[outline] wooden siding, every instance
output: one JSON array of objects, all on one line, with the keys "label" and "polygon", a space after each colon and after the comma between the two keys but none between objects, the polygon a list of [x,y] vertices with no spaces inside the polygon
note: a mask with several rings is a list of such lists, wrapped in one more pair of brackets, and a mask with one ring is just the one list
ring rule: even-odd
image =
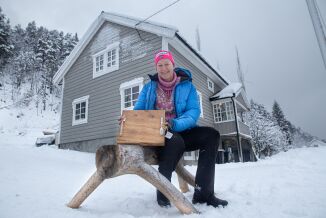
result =
[{"label": "wooden siding", "polygon": [[[154,69],[153,56],[162,47],[162,38],[156,35],[141,31],[138,32],[134,29],[108,22],[106,22],[101,27],[73,65],[64,78],[65,82],[63,103],[61,125],[61,139],[60,143],[68,143],[72,142],[96,139],[115,137],[118,130],[118,119],[121,109],[121,99],[119,87],[121,83],[140,77],[147,78],[147,74],[152,74]],[[109,44],[120,41],[119,50],[119,70],[104,75],[93,79],[93,62],[92,55],[105,49]],[[89,94],[88,119],[88,123],[74,126],[72,126],[72,100]]]},{"label": "wooden siding", "polygon": [[[183,67],[190,70],[191,74],[192,72],[193,83],[198,91],[201,92],[202,96],[202,102],[204,118],[199,118],[199,120],[198,124],[201,126],[209,126],[214,127],[213,108],[211,103],[209,99],[213,94],[208,88],[207,81],[207,76],[196,67],[187,59],[174,48],[170,45],[169,44],[169,49],[173,54],[175,61],[176,66]],[[214,91],[216,91],[222,89],[216,85],[218,84],[214,84]]]},{"label": "wooden siding", "polygon": [[246,135],[249,135],[250,137],[250,131],[249,126],[240,121],[237,123],[239,124],[239,128],[240,132]]},{"label": "wooden siding", "polygon": [[[235,121],[229,121],[227,122],[217,123],[214,125],[216,129],[220,132],[221,135],[227,135],[231,133],[235,134],[236,132],[236,128]],[[242,122],[238,120],[239,132],[244,134],[246,135],[250,135],[250,130],[248,126]]]}]

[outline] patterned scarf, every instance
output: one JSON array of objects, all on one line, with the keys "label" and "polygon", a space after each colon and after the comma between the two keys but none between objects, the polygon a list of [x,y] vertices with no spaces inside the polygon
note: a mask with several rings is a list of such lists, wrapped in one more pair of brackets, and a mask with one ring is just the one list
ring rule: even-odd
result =
[{"label": "patterned scarf", "polygon": [[174,91],[176,86],[180,81],[180,77],[177,77],[176,73],[174,71],[173,73],[173,77],[172,81],[169,82],[162,79],[163,78],[158,77],[159,80],[156,92],[157,93],[156,104],[156,109],[163,110],[165,110],[166,122],[171,122],[169,121],[176,117],[174,102]]}]

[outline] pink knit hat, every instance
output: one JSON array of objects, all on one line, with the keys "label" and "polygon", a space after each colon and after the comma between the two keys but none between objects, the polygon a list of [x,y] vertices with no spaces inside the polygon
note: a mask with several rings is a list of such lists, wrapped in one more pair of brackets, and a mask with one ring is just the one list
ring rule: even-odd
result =
[{"label": "pink knit hat", "polygon": [[162,59],[169,59],[172,63],[174,66],[174,59],[171,52],[163,50],[159,51],[155,56],[155,65],[157,65],[158,61],[160,61]]}]

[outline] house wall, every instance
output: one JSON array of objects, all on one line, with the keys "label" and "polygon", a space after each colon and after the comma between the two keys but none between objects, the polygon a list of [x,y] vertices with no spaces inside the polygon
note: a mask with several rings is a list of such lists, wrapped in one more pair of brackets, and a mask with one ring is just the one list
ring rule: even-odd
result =
[{"label": "house wall", "polygon": [[220,132],[220,135],[226,135],[224,134],[234,133],[236,132],[236,128],[235,121],[227,121],[229,122],[215,123],[214,125],[216,129]]},{"label": "house wall", "polygon": [[173,47],[169,44],[169,49],[173,54],[175,61],[176,66],[179,67],[183,67],[190,70],[191,74],[192,72],[193,81],[192,81],[198,91],[201,92],[202,96],[202,101],[204,117],[199,119],[198,124],[201,126],[207,126],[214,127],[213,114],[213,108],[211,102],[209,101],[209,97],[211,97],[216,91],[222,89],[216,85],[218,84],[214,84],[214,93],[212,92],[208,89],[207,80],[207,76],[202,72],[187,59],[181,54]]},{"label": "house wall", "polygon": [[[138,32],[134,29],[108,22],[106,22],[101,27],[73,65],[64,78],[65,82],[61,124],[61,147],[71,147],[78,150],[86,150],[83,148],[93,145],[97,147],[104,143],[115,143],[115,136],[118,130],[118,119],[121,109],[121,99],[119,87],[121,83],[140,77],[147,78],[147,74],[152,74],[154,69],[153,56],[157,50],[161,49],[162,43],[162,38],[156,35],[141,31]],[[93,62],[92,55],[106,48],[106,46],[117,41],[120,41],[119,50],[119,70],[104,75],[93,79]],[[89,94],[88,119],[88,123],[72,126],[72,116],[73,112],[72,105],[72,100]]]},{"label": "house wall", "polygon": [[239,124],[239,128],[240,132],[246,135],[250,135],[250,130],[249,126],[248,126],[242,122],[240,121],[237,123]]}]

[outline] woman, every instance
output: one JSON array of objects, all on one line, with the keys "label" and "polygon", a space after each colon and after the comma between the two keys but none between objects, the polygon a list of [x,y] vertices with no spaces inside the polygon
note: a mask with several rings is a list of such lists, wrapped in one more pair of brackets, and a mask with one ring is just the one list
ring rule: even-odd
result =
[{"label": "woman", "polygon": [[[220,205],[225,206],[229,203],[214,196],[215,159],[220,136],[218,131],[210,127],[203,127],[195,126],[200,114],[200,109],[196,90],[192,83],[191,73],[187,69],[179,68],[174,68],[175,64],[172,54],[167,51],[160,51],[155,56],[155,62],[157,74],[150,76],[151,81],[145,85],[140,94],[134,110],[166,110],[166,122],[168,123],[170,135],[165,137],[165,146],[160,149],[159,156],[159,172],[163,175],[170,181],[173,172],[184,151],[193,151],[199,149],[199,155],[198,166],[195,179],[196,185],[192,203],[203,203],[217,207]],[[170,206],[170,202],[161,192],[157,191],[157,201],[159,205],[164,207]]]}]

